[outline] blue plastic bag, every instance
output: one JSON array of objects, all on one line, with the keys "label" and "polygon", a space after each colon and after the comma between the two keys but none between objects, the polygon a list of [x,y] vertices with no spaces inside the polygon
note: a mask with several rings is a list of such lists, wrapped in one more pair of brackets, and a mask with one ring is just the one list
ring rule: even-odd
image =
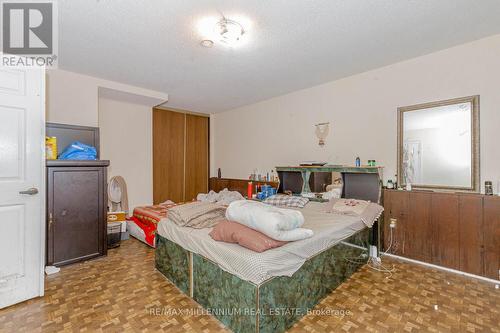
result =
[{"label": "blue plastic bag", "polygon": [[95,147],[87,145],[78,141],[75,141],[65,148],[61,154],[59,155],[58,159],[63,160],[97,160],[97,152]]}]

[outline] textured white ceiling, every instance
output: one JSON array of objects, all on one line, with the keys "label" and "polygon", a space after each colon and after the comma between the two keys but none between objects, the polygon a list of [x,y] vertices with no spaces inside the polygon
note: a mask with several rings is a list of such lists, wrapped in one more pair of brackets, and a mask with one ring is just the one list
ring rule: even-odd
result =
[{"label": "textured white ceiling", "polygon": [[[243,0],[59,0],[59,62],[60,68],[168,93],[170,98],[168,106],[202,112],[219,112],[414,57],[487,36],[500,33],[500,0]],[[217,44],[211,49],[201,47],[197,24],[203,18],[221,14],[230,18],[242,16],[251,20],[245,45],[235,50]]]}]

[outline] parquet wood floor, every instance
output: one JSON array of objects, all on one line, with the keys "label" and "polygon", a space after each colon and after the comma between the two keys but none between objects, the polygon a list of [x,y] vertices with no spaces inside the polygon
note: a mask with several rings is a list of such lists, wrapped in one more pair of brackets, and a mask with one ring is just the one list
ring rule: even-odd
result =
[{"label": "parquet wood floor", "polygon": [[[123,242],[121,247],[109,251],[107,257],[62,268],[60,273],[46,278],[46,293],[44,297],[25,302],[0,311],[0,332],[218,332],[227,331],[215,318],[203,313],[197,313],[198,305],[179,291],[153,268],[154,251],[134,239]],[[394,264],[396,270],[390,278],[365,266],[314,308],[315,312],[306,316],[291,328],[291,332],[500,332],[500,291],[492,284],[416,265],[386,259],[385,264]]]}]

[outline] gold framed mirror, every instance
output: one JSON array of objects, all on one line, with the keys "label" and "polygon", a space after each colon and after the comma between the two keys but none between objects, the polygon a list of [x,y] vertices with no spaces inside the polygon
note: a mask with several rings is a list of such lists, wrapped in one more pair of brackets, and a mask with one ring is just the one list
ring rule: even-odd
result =
[{"label": "gold framed mirror", "polygon": [[479,95],[402,107],[398,107],[398,185],[405,187],[409,182],[414,189],[427,189],[451,191],[459,191],[480,192],[480,177],[479,118]]}]

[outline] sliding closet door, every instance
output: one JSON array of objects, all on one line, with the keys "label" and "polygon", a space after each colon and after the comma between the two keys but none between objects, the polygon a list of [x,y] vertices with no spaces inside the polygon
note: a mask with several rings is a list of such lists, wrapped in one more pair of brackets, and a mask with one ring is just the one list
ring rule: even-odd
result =
[{"label": "sliding closet door", "polygon": [[185,114],[177,112],[168,111],[159,109],[153,109],[153,200],[156,205],[166,200],[171,200],[175,202],[180,202],[184,201],[184,172]]},{"label": "sliding closet door", "polygon": [[186,154],[185,177],[185,200],[190,201],[196,197],[198,193],[204,193],[208,192],[209,166],[209,117],[187,114],[186,117]]}]

